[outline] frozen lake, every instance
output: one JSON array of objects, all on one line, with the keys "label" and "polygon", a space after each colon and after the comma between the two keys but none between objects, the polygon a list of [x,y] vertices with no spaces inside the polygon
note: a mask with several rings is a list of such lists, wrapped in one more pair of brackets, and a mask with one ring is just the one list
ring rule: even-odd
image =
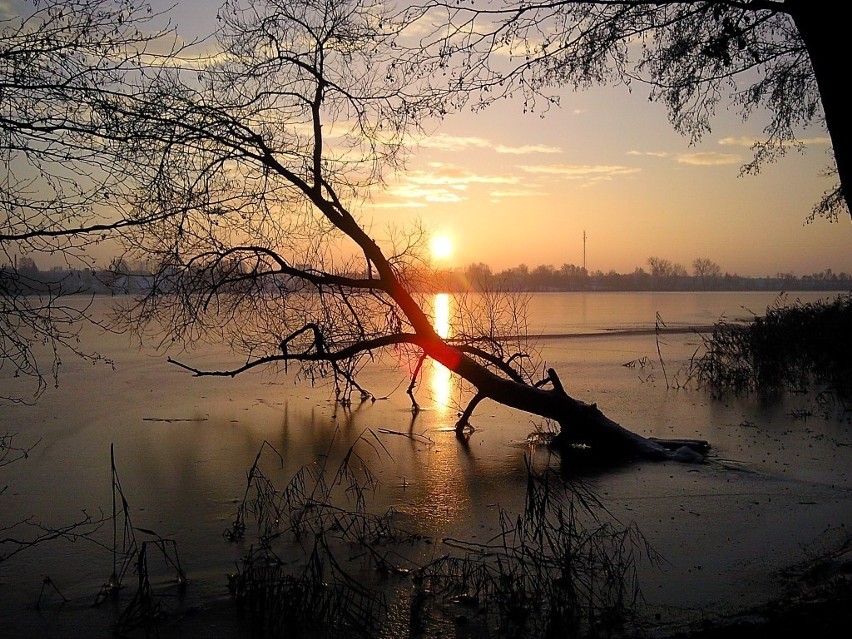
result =
[{"label": "frozen lake", "polygon": [[[16,445],[36,445],[27,459],[0,469],[0,527],[30,518],[53,528],[78,520],[83,510],[95,516],[112,512],[110,446],[134,526],[175,541],[189,584],[181,595],[169,589],[170,567],[151,565],[170,605],[184,613],[184,636],[248,636],[248,627],[233,611],[226,580],[252,541],[228,543],[221,533],[230,528],[246,485],[246,475],[265,441],[282,455],[263,455],[260,467],[281,488],[302,466],[334,463],[359,436],[358,450],[379,481],[368,505],[378,513],[393,507],[397,523],[431,540],[417,551],[422,559],[441,555],[444,538],[486,541],[499,529],[498,512],[523,510],[527,456],[539,466],[559,463],[526,442],[539,420],[492,403],[482,403],[471,422],[477,430],[465,444],[452,433],[458,408],[447,372],[427,366],[417,399],[425,410],[413,418],[405,392],[406,376],[390,356],[364,372],[363,384],[383,400],[345,408],[335,405],[331,387],[298,383],[292,376],[255,371],[233,378],[195,378],[124,336],[85,329],[84,341],[114,361],[116,369],[65,358],[59,388],[48,390],[35,406],[3,405],[0,432],[14,433]],[[710,464],[636,464],[583,478],[618,522],[636,525],[666,562],[639,566],[646,614],[660,614],[663,621],[701,610],[716,611],[761,599],[773,589],[774,571],[804,559],[828,543],[839,528],[852,525],[849,414],[832,408],[824,417],[807,395],[761,402],[757,397],[716,401],[701,391],[672,388],[702,338],[688,331],[662,335],[663,372],[653,331],[658,313],[669,328],[705,327],[722,316],[738,320],[763,311],[776,297],[761,293],[557,293],[533,295],[530,300],[530,333],[544,335],[538,344],[546,364],[557,369],[569,394],[597,405],[612,419],[647,436],[707,439],[713,447]],[[112,571],[112,525],[107,523],[88,540],[47,542],[0,564],[0,626],[12,637],[109,636],[116,612],[131,595],[134,575],[119,602],[90,606]],[[234,362],[226,350],[208,348],[179,355],[195,366],[219,366]],[[40,610],[35,609],[46,576],[68,600],[64,604],[52,588],[45,589]],[[622,365],[639,359],[645,367]]]}]

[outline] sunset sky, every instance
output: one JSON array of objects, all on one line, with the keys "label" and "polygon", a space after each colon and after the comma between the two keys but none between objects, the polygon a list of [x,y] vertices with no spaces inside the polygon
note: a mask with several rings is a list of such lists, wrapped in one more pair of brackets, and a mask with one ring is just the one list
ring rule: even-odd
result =
[{"label": "sunset sky", "polygon": [[[726,271],[758,276],[789,270],[799,275],[830,269],[852,273],[852,224],[847,218],[834,225],[822,219],[806,225],[806,216],[832,181],[822,176],[831,159],[825,130],[805,131],[802,137],[811,140],[804,155],[794,151],[756,176],[738,177],[740,166],[751,158],[749,146],[765,125],[757,117],[744,123],[735,111],[720,111],[710,135],[694,148],[669,125],[663,105],[648,102],[646,89],[638,85],[631,93],[623,87],[608,87],[579,92],[564,91],[561,107],[543,117],[523,112],[520,103],[504,102],[479,113],[455,114],[432,126],[433,132],[412,155],[406,172],[398,174],[363,216],[377,228],[417,218],[436,233],[448,235],[453,243],[452,265],[484,262],[498,269],[524,264],[583,264],[583,230],[587,234],[586,263],[589,270],[629,272],[654,255],[682,263],[689,271],[695,257],[710,257]],[[175,16],[178,28],[200,29],[206,11],[212,22],[220,0],[179,3]]]},{"label": "sunset sky", "polygon": [[649,102],[640,89],[631,94],[625,88],[606,88],[566,94],[561,108],[541,117],[523,113],[519,105],[506,102],[474,116],[463,114],[447,118],[414,154],[408,168],[375,203],[374,220],[398,219],[402,215],[420,215],[429,227],[453,237],[456,264],[483,261],[498,269],[519,264],[583,264],[583,231],[587,233],[586,264],[590,270],[629,272],[653,255],[682,263],[689,271],[695,257],[707,257],[719,263],[723,270],[750,276],[792,271],[799,275],[827,269],[852,272],[852,225],[847,218],[834,225],[822,219],[806,225],[806,215],[832,181],[820,176],[829,162],[827,137],[823,131],[804,132],[809,141],[806,153],[791,152],[782,161],[766,167],[760,175],[738,177],[740,166],[751,158],[749,146],[762,127],[758,121],[742,123],[736,114],[723,113],[706,139],[695,148],[670,128],[663,107]]},{"label": "sunset sky", "polygon": [[[695,257],[715,260],[724,271],[757,276],[789,271],[799,275],[826,270],[852,272],[852,225],[848,217],[833,225],[821,218],[807,225],[805,217],[832,181],[821,176],[830,163],[828,137],[824,130],[802,131],[807,147],[803,154],[793,150],[778,163],[765,166],[760,175],[738,177],[740,166],[751,158],[749,147],[766,122],[757,115],[744,123],[734,109],[726,112],[724,102],[709,134],[695,147],[671,129],[662,106],[648,101],[646,88],[636,85],[632,93],[622,87],[607,87],[562,94],[562,105],[543,117],[523,112],[520,104],[506,101],[477,114],[454,114],[434,126],[411,156],[406,171],[393,175],[386,191],[375,195],[373,203],[361,211],[362,220],[376,230],[418,219],[431,231],[452,238],[451,266],[483,261],[496,270],[524,263],[528,265],[573,263],[583,265],[583,231],[587,234],[586,263],[589,270],[630,272],[654,255],[681,263],[689,270]],[[173,16],[178,32],[188,38],[211,30],[220,0],[179,1]],[[168,6],[166,0],[157,0],[154,6]]]}]

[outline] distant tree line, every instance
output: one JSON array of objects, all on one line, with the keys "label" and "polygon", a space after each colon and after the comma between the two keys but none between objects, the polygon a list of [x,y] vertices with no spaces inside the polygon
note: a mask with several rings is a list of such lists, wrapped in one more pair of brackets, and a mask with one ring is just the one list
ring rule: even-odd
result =
[{"label": "distant tree line", "polygon": [[437,271],[434,275],[434,286],[446,290],[491,290],[497,288],[532,291],[646,291],[805,290],[852,290],[852,275],[843,272],[836,273],[830,269],[799,277],[790,272],[761,277],[750,277],[724,272],[716,262],[705,257],[693,260],[691,274],[683,265],[664,258],[653,256],[647,259],[647,269],[639,267],[628,273],[619,273],[613,270],[606,272],[599,270],[589,272],[582,267],[567,263],[558,267],[548,264],[531,268],[525,264],[495,272],[485,263],[474,263],[460,269]]},{"label": "distant tree line", "polygon": [[144,266],[138,264],[132,268],[120,260],[114,261],[110,266],[101,268],[72,268],[56,266],[42,271],[31,257],[25,256],[17,259],[16,264],[0,266],[0,288],[5,294],[63,296],[78,294],[123,294],[139,292],[147,290],[150,277]]},{"label": "distant tree line", "polygon": [[[852,275],[844,272],[836,273],[831,269],[803,276],[781,272],[766,277],[750,277],[724,272],[716,262],[707,258],[694,259],[690,273],[682,264],[652,255],[646,262],[647,269],[639,267],[628,273],[589,271],[577,265],[564,263],[559,267],[547,264],[532,268],[524,264],[498,271],[481,262],[454,269],[437,269],[417,277],[429,290],[460,291],[476,291],[502,289],[543,292],[554,291],[640,291],[835,290],[852,291]],[[66,295],[78,293],[99,294],[129,294],[149,291],[154,279],[143,263],[131,264],[117,259],[109,267],[78,269],[55,267],[41,271],[31,257],[18,258],[16,268],[0,267],[5,276],[0,281],[6,287],[13,281],[19,292],[43,293],[51,289]],[[235,270],[245,265],[234,265]]]}]

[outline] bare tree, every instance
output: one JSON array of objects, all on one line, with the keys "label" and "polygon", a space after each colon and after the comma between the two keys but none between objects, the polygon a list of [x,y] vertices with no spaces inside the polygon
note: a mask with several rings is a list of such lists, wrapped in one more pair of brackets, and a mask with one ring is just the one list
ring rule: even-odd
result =
[{"label": "bare tree", "polygon": [[657,278],[667,278],[684,277],[688,274],[682,264],[672,262],[665,258],[655,257],[653,256],[648,258],[647,263],[651,270],[651,276]]},{"label": "bare tree", "polygon": [[[121,104],[133,100],[142,80],[166,60],[176,65],[179,51],[174,37],[160,15],[134,0],[37,0],[28,14],[0,19],[0,147],[4,172],[0,181],[0,250],[6,262],[0,269],[0,367],[10,366],[21,380],[29,380],[0,399],[33,402],[45,388],[49,377],[57,378],[63,352],[98,359],[98,355],[84,350],[76,340],[81,322],[88,320],[86,302],[70,302],[66,296],[77,291],[68,282],[47,284],[37,278],[38,270],[22,268],[33,254],[51,255],[78,269],[94,265],[89,248],[108,239],[117,228],[148,222],[137,205],[136,169],[121,160],[124,145],[134,131],[122,118]],[[36,352],[42,346],[49,355],[50,374]]]},{"label": "bare tree", "polygon": [[837,219],[842,212],[852,215],[852,125],[849,121],[845,69],[836,62],[846,57],[847,26],[839,6],[798,0],[502,0],[495,2],[425,0],[410,7],[408,15],[422,17],[418,24],[431,26],[417,43],[411,65],[423,69],[421,49],[433,52],[425,68],[442,74],[462,102],[473,92],[480,107],[507,95],[523,94],[525,110],[545,111],[557,100],[548,90],[561,86],[583,88],[606,82],[650,85],[650,98],[665,104],[673,127],[694,142],[710,131],[711,118],[725,96],[746,117],[768,115],[763,139],[753,143],[753,160],[741,169],[746,173],[757,172],[761,166],[802,145],[796,133],[811,124],[824,125],[831,137],[839,185],[826,193],[811,215]]},{"label": "bare tree", "polygon": [[721,276],[721,267],[715,262],[708,258],[696,258],[693,262],[693,272],[695,277],[701,280],[702,287],[706,287],[707,282],[715,280]]},{"label": "bare tree", "polygon": [[[226,370],[207,370],[183,361],[178,364],[198,375],[233,376],[260,366],[297,367],[303,379],[332,378],[341,401],[373,397],[358,375],[365,363],[388,348],[417,362],[422,355],[443,364],[471,388],[470,400],[456,428],[463,435],[475,407],[486,399],[554,420],[561,426],[558,444],[583,443],[604,456],[625,454],[665,460],[675,455],[665,445],[628,431],[591,406],[570,397],[553,369],[533,379],[521,351],[510,347],[489,325],[470,320],[461,335],[445,339],[435,330],[419,286],[421,233],[381,237],[358,220],[358,208],[371,189],[381,185],[383,173],[403,162],[407,136],[431,116],[447,111],[427,78],[400,73],[397,44],[407,25],[390,14],[380,0],[269,0],[244,5],[232,0],[220,10],[219,54],[195,74],[163,74],[148,88],[136,162],[145,165],[143,214],[160,221],[124,230],[128,248],[159,264],[151,292],[128,312],[141,331],[156,325],[180,340],[223,339],[246,355],[243,363]],[[168,157],[151,168],[150,158]]]}]

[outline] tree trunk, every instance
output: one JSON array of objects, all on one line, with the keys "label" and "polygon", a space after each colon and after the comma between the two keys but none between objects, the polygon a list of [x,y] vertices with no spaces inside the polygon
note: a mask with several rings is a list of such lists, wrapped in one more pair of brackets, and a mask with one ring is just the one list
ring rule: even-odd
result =
[{"label": "tree trunk", "polygon": [[810,0],[787,0],[786,4],[808,52],[820,94],[827,127],[832,143],[842,194],[852,217],[852,120],[849,116],[848,81],[848,70],[846,63],[849,57],[849,23],[842,3],[817,3]]},{"label": "tree trunk", "polygon": [[564,452],[581,448],[597,459],[611,461],[633,458],[654,460],[701,461],[709,447],[707,442],[698,440],[663,440],[646,438],[623,427],[603,414],[595,404],[587,404],[568,395],[564,390],[555,370],[548,370],[552,389],[546,389],[506,379],[495,374],[471,358],[439,340],[424,349],[429,355],[475,386],[477,390],[476,403],[486,397],[503,405],[553,420],[559,424],[560,431],[553,441],[553,446]]},{"label": "tree trunk", "polygon": [[477,389],[475,403],[487,398],[509,407],[553,420],[559,424],[560,432],[555,439],[554,446],[565,451],[578,445],[588,446],[596,458],[611,460],[629,457],[660,460],[673,459],[692,462],[703,459],[708,446],[707,442],[700,441],[671,443],[666,440],[652,440],[624,428],[604,415],[594,403],[590,405],[570,397],[564,390],[555,372],[550,368],[549,375],[553,388],[549,390],[499,376],[465,353],[449,344],[436,333],[430,320],[401,283],[377,244],[350,217],[343,221],[330,217],[340,228],[357,242],[374,265],[385,283],[385,288],[409,320],[420,340],[418,344],[427,355],[473,385]]}]

